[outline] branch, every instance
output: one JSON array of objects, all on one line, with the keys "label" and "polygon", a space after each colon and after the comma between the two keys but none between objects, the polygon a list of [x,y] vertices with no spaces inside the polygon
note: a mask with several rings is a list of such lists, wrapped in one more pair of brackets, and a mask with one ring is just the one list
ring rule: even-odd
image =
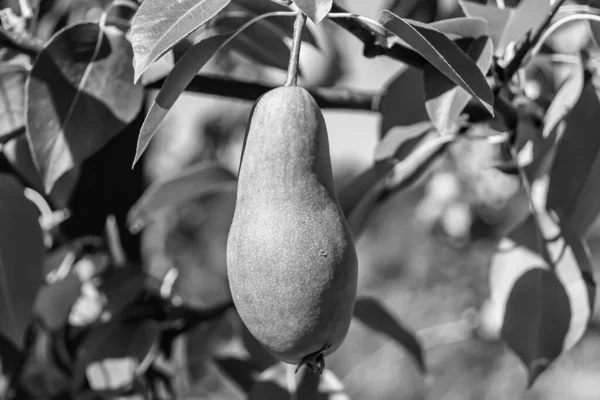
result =
[{"label": "branch", "polygon": [[[422,69],[426,62],[420,54],[397,43],[387,48],[376,43],[377,36],[367,24],[357,19],[345,18],[332,18],[331,20],[363,42],[365,46],[363,52],[365,57],[372,58],[377,56],[384,55],[401,62],[419,69]],[[348,11],[334,2],[331,11],[333,13],[348,13]]]},{"label": "branch", "polygon": [[[277,87],[275,86],[237,80],[215,75],[197,75],[192,82],[186,89],[186,91],[234,98],[242,100],[254,101],[267,92]],[[379,94],[355,92],[347,89],[326,89],[319,88],[315,89],[308,89],[321,108],[326,109],[335,109],[360,110],[374,112],[378,112],[378,106],[380,98]],[[155,89],[161,88],[165,80],[164,78],[146,86],[146,88]]]}]

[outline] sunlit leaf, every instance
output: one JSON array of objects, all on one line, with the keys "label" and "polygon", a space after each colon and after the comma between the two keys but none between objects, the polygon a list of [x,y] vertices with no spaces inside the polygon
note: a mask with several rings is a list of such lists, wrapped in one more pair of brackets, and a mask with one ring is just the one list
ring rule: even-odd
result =
[{"label": "sunlit leaf", "polygon": [[539,212],[537,221],[530,219],[516,230],[521,234],[511,235],[519,244],[505,239],[503,248],[493,258],[491,276],[492,302],[501,320],[501,333],[503,338],[525,365],[529,373],[529,385],[533,384],[536,378],[560,355],[575,346],[586,330],[591,317],[595,296],[595,284],[593,280],[590,254],[583,239],[565,224],[557,225],[547,213]]},{"label": "sunlit leaf", "polygon": [[196,199],[205,195],[236,189],[236,183],[235,176],[217,163],[205,162],[183,170],[178,175],[163,181],[156,182],[148,188],[141,198],[131,207],[127,220],[130,230],[137,232],[143,228],[157,211],[165,207],[174,207],[192,199]]},{"label": "sunlit leaf", "polygon": [[43,268],[45,251],[42,233],[38,220],[38,212],[36,208],[25,196],[23,192],[24,188],[14,177],[6,174],[0,174],[0,334],[5,336],[20,347],[23,343],[24,335],[32,315],[32,308],[37,292],[43,281]]},{"label": "sunlit leaf", "polygon": [[185,53],[170,72],[160,91],[152,103],[140,132],[134,161],[135,165],[149,144],[158,127],[176,101],[204,65],[215,55],[217,51],[225,46],[234,38],[257,21],[265,18],[277,16],[279,13],[268,13],[254,18],[235,30],[227,33],[217,34],[210,32]]},{"label": "sunlit leaf", "polygon": [[[481,18],[487,21],[488,27],[487,35],[491,38],[494,44],[495,54],[499,52],[498,47],[501,42],[503,33],[511,15],[511,9],[502,9],[492,6],[469,1],[459,0],[458,2],[465,14],[470,17],[476,17]],[[501,49],[500,53],[505,50]]]},{"label": "sunlit leaf", "polygon": [[590,83],[586,83],[581,95],[577,102],[565,119],[565,130],[558,144],[555,157],[550,172],[550,181],[547,200],[547,207],[553,210],[580,234],[585,235],[600,213],[600,187],[597,183],[600,178],[600,138],[596,135],[590,134],[596,126],[600,126],[600,104],[594,86]]},{"label": "sunlit leaf", "polygon": [[445,75],[481,102],[484,107],[493,115],[493,94],[484,76],[474,62],[451,40],[442,33],[424,24],[414,21],[404,20],[387,11],[383,11],[378,18],[378,22],[410,46]]},{"label": "sunlit leaf", "polygon": [[377,145],[374,154],[374,161],[377,162],[391,158],[395,158],[401,160],[410,155],[410,154],[423,138],[433,127],[431,121],[424,121],[405,126],[396,126],[389,131]]},{"label": "sunlit leaf", "polygon": [[28,71],[25,66],[18,64],[11,64],[5,63],[0,65],[0,116],[0,141],[4,141],[6,136],[20,129],[25,127],[25,84],[27,77]]},{"label": "sunlit leaf", "polygon": [[392,127],[411,125],[420,122],[428,120],[428,115],[425,106],[425,96],[423,74],[421,70],[411,67],[407,67],[396,74],[386,86],[382,95],[379,107],[379,111],[381,115],[380,130],[380,137],[384,137]]},{"label": "sunlit leaf", "polygon": [[166,2],[162,0],[145,0],[142,4],[132,20],[131,41],[133,45],[135,74],[134,78],[136,82],[148,66],[172,48],[180,41],[205,24],[229,4],[231,0],[177,0]]},{"label": "sunlit leaf", "polygon": [[46,191],[49,192],[60,177],[77,166],[104,146],[137,116],[143,100],[143,88],[139,85],[133,85],[132,52],[130,44],[122,32],[112,26],[103,30],[96,23],[81,23],[64,28],[54,35],[37,57],[27,83],[27,134],[36,164],[39,168]]},{"label": "sunlit leaf", "polygon": [[333,4],[333,0],[294,0],[294,2],[302,12],[316,24],[322,21],[330,11]]},{"label": "sunlit leaf", "polygon": [[[459,117],[468,103],[473,96],[457,85],[449,79],[437,69],[430,65],[426,65],[424,69],[424,77],[426,100],[425,105],[429,116],[440,134],[445,134],[455,132],[458,128]],[[486,74],[492,64],[493,48],[491,40],[486,37],[481,37],[477,39],[459,39],[458,44],[466,48],[465,52],[476,64],[482,74]]]},{"label": "sunlit leaf", "polygon": [[380,302],[374,298],[362,296],[357,299],[354,310],[354,317],[373,330],[382,334],[390,338],[399,344],[403,348],[408,351],[415,361],[421,371],[425,373],[427,369],[424,358],[422,346],[415,333],[411,331],[400,322],[397,317]]},{"label": "sunlit leaf", "polygon": [[447,35],[452,39],[463,38],[473,38],[475,39],[487,35],[488,23],[485,19],[477,17],[460,17],[456,18],[451,18],[433,22],[427,25]]}]

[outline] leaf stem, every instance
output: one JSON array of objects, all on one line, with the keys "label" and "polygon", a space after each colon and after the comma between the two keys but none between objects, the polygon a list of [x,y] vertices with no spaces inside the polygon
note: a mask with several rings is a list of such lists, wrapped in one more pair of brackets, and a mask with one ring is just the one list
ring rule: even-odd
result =
[{"label": "leaf stem", "polygon": [[306,21],[306,17],[302,11],[298,10],[298,11],[294,25],[294,29],[293,40],[289,63],[288,70],[287,78],[283,86],[297,86],[298,68],[299,60],[302,41],[302,35]]}]

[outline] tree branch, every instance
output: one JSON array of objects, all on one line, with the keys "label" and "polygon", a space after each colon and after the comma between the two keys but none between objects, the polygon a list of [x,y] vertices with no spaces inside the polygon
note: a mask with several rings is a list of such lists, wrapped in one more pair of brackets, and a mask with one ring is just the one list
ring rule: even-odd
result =
[{"label": "tree branch", "polygon": [[[186,89],[186,91],[226,97],[230,97],[242,100],[254,101],[267,92],[277,87],[275,86],[237,80],[215,75],[197,75]],[[360,110],[374,112],[379,112],[378,107],[380,95],[373,93],[366,93],[356,92],[346,89],[319,89],[308,89],[321,108],[326,109],[335,109]],[[165,79],[162,79],[145,86],[150,89],[157,89],[162,87]]]},{"label": "tree branch", "polygon": [[19,35],[11,33],[4,29],[0,27],[0,47],[3,47],[11,49],[30,56],[34,57],[40,52],[43,47],[43,43],[39,39],[24,35]]},{"label": "tree branch", "polygon": [[[424,58],[416,52],[401,45],[396,42],[392,47],[387,48],[376,43],[377,36],[369,26],[360,20],[348,18],[332,18],[331,20],[363,42],[365,47],[363,53],[365,57],[371,58],[384,55],[401,62],[419,69],[422,69],[426,62]],[[333,13],[348,13],[348,11],[334,2],[331,11]]]}]

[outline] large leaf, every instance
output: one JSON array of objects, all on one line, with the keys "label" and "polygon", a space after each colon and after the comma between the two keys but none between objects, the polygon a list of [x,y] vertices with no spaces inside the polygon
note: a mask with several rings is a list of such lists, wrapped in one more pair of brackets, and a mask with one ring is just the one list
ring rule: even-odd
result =
[{"label": "large leaf", "polygon": [[139,232],[151,219],[156,212],[166,207],[175,207],[193,199],[197,199],[203,196],[230,190],[235,190],[237,186],[235,176],[230,172],[215,162],[205,162],[183,170],[177,176],[152,184],[130,210],[127,219],[129,228],[134,232]]},{"label": "large leaf", "polygon": [[180,41],[202,26],[229,4],[231,0],[175,0],[171,1],[157,0],[145,0],[142,4],[132,20],[131,41],[133,45],[135,77],[136,82],[147,67],[172,48]]},{"label": "large leaf", "polygon": [[432,130],[433,126],[430,121],[424,121],[405,126],[397,126],[391,129],[387,135],[379,142],[374,151],[374,161],[379,162],[388,159],[393,158],[401,160],[409,156],[410,154],[422,140],[426,134]]},{"label": "large leaf", "polygon": [[451,18],[433,22],[428,24],[428,26],[438,30],[453,39],[462,38],[478,38],[482,36],[487,36],[488,23],[485,19],[476,17],[460,17],[456,18]]},{"label": "large leaf", "polygon": [[24,335],[32,315],[32,308],[36,294],[43,281],[43,268],[45,251],[42,233],[38,220],[38,214],[36,208],[25,196],[23,192],[24,188],[15,178],[6,174],[0,174],[0,334],[5,336],[19,346],[23,344]]},{"label": "large leaf", "polygon": [[266,13],[254,18],[235,30],[221,34],[215,34],[211,31],[190,49],[184,55],[175,65],[169,74],[160,91],[152,103],[140,132],[134,160],[135,165],[149,144],[158,127],[181,94],[192,81],[202,67],[222,48],[243,31],[259,20],[270,17],[279,16],[280,12]]},{"label": "large leaf", "polygon": [[384,335],[395,341],[411,355],[416,362],[421,372],[425,373],[427,369],[425,362],[424,355],[421,343],[414,332],[412,332],[400,322],[396,316],[375,298],[362,296],[356,300],[353,316],[371,329]]},{"label": "large leaf", "polygon": [[385,88],[379,104],[379,111],[381,115],[380,130],[380,137],[384,137],[392,127],[411,125],[429,119],[425,105],[424,79],[422,71],[413,67],[406,67],[393,77],[391,81],[387,84]]},{"label": "large leaf", "polygon": [[424,24],[414,21],[404,20],[387,11],[383,11],[378,18],[378,22],[411,47],[450,79],[480,101],[483,106],[493,115],[493,105],[494,97],[491,89],[486,79],[477,66],[455,43],[442,33]]},{"label": "large leaf", "polygon": [[550,182],[546,206],[554,211],[578,233],[584,235],[592,225],[600,212],[600,187],[597,183],[600,178],[600,137],[591,133],[595,127],[600,126],[600,104],[594,87],[590,82],[585,85],[579,99],[568,115],[565,120],[565,129],[559,143],[550,173]]},{"label": "large leaf", "polygon": [[79,297],[81,292],[82,282],[76,274],[71,273],[62,279],[54,283],[43,286],[37,295],[34,306],[34,315],[43,323],[45,328],[53,331],[63,328],[67,325],[71,309]]},{"label": "large leaf", "polygon": [[532,218],[519,227],[520,234],[511,235],[518,243],[506,239],[503,244],[508,245],[510,250],[502,250],[493,257],[491,276],[492,302],[497,308],[497,314],[502,320],[501,334],[505,341],[524,363],[529,372],[530,385],[560,354],[574,347],[584,333],[591,317],[595,298],[595,284],[593,280],[590,254],[584,241],[566,224],[557,225],[547,212],[538,212],[538,226]]},{"label": "large leaf", "polygon": [[294,2],[302,12],[316,24],[317,24],[324,19],[331,9],[333,4],[333,0],[294,0]]},{"label": "large leaf", "polygon": [[[468,103],[472,96],[431,65],[426,65],[424,69],[424,76],[426,100],[425,105],[429,116],[440,134],[445,134],[455,132],[458,128],[458,124],[460,115]],[[477,39],[459,39],[458,44],[466,47],[466,54],[472,59],[483,74],[486,74],[492,64],[493,48],[491,40],[486,37],[481,37]]]},{"label": "large leaf", "polygon": [[18,64],[11,64],[5,63],[0,65],[0,141],[4,141],[7,135],[25,127],[25,84],[28,72],[25,66]]},{"label": "large leaf", "polygon": [[115,320],[106,324],[97,326],[85,339],[79,347],[73,376],[74,388],[82,388],[86,378],[91,388],[95,390],[114,390],[128,387],[134,379],[144,373],[157,355],[157,348],[160,337],[160,325],[154,321],[125,321]]},{"label": "large leaf", "polygon": [[45,189],[48,193],[59,178],[96,152],[133,120],[138,113],[143,99],[143,87],[133,85],[132,53],[131,46],[121,31],[113,27],[103,28],[94,23],[81,23],[64,28],[54,35],[37,57],[27,83],[27,134],[34,158],[41,174]]}]

